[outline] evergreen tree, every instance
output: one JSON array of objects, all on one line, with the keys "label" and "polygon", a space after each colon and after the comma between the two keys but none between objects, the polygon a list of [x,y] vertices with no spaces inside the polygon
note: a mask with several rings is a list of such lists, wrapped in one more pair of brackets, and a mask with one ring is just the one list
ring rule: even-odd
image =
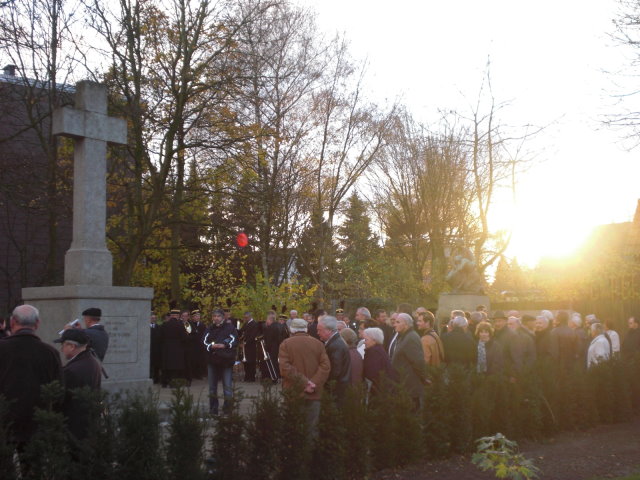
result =
[{"label": "evergreen tree", "polygon": [[381,269],[380,248],[377,237],[371,232],[370,221],[365,203],[355,191],[348,200],[344,222],[337,230],[340,247],[339,264],[340,279],[337,286],[345,297],[366,297],[371,295],[374,282],[383,273]]}]

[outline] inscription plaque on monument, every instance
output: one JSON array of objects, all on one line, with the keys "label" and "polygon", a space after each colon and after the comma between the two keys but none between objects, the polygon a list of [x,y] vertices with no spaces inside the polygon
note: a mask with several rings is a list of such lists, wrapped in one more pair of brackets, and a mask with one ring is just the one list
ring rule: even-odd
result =
[{"label": "inscription plaque on monument", "polygon": [[110,316],[102,318],[102,323],[109,334],[109,347],[103,363],[107,364],[136,363],[138,360],[138,334],[137,317],[129,316]]}]

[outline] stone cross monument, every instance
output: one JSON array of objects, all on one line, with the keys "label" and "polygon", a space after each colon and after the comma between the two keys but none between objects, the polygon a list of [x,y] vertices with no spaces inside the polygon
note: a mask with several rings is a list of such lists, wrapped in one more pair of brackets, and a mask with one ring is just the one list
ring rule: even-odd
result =
[{"label": "stone cross monument", "polygon": [[26,288],[22,290],[23,301],[39,308],[42,321],[37,333],[42,340],[52,342],[64,325],[75,318],[79,318],[82,311],[90,307],[101,308],[103,315],[101,322],[109,334],[110,342],[103,365],[109,376],[103,383],[103,387],[110,390],[144,388],[151,384],[149,377],[149,319],[153,290],[149,288],[119,287],[112,286],[112,257],[106,246],[106,154],[107,142],[124,144],[127,140],[126,121],[107,116],[107,92],[105,86],[84,80],[76,85],[76,108],[64,107],[53,112],[52,125],[54,134],[75,138],[74,165],[73,225],[72,244],[65,257],[64,286]]},{"label": "stone cross monument", "polygon": [[126,120],[107,117],[107,100],[106,89],[101,85],[90,82],[80,82],[76,89],[76,109],[67,107],[54,111],[52,128],[53,134],[75,138],[73,198],[73,239],[70,249],[66,252],[64,276],[65,285],[112,285],[112,256],[105,244],[106,218],[106,154],[107,142],[126,144],[127,140]]}]

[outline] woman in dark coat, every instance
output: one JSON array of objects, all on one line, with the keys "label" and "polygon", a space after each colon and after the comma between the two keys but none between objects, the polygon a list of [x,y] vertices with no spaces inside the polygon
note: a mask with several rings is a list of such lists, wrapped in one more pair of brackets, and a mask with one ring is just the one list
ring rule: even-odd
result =
[{"label": "woman in dark coat", "polygon": [[384,334],[380,328],[374,327],[365,329],[363,334],[365,345],[365,352],[363,364],[363,370],[364,378],[371,382],[370,395],[375,396],[391,386],[396,378],[395,372],[392,367],[390,359],[384,348]]},{"label": "woman in dark coat", "polygon": [[502,347],[499,342],[493,340],[493,328],[490,323],[482,321],[476,326],[476,337],[478,338],[477,351],[477,373],[495,374],[503,372],[503,356]]}]

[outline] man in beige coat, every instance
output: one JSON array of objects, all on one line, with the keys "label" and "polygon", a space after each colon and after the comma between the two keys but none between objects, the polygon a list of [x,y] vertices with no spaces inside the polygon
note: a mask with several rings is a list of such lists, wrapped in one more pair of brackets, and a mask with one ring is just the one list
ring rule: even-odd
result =
[{"label": "man in beige coat", "polygon": [[299,389],[306,402],[307,408],[307,420],[311,433],[315,436],[320,410],[320,401],[323,387],[328,378],[331,366],[323,343],[307,334],[307,321],[297,318],[291,321],[290,330],[292,335],[281,343],[278,358],[284,389]]}]

